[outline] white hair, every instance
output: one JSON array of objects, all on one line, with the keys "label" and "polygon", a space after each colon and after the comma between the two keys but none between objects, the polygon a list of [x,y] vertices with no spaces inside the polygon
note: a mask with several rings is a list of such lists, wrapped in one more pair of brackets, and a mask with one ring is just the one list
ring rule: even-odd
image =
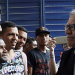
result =
[{"label": "white hair", "polygon": [[71,11],[70,14],[70,15],[74,15],[75,13],[75,9]]}]

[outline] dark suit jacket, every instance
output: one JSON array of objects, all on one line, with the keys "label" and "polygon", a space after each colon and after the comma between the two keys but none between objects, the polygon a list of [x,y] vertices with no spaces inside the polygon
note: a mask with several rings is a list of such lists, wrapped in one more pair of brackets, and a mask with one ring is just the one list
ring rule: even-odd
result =
[{"label": "dark suit jacket", "polygon": [[64,51],[61,59],[60,66],[56,75],[73,75],[73,70],[74,66],[73,68],[74,64],[74,48],[69,49],[71,50]]}]

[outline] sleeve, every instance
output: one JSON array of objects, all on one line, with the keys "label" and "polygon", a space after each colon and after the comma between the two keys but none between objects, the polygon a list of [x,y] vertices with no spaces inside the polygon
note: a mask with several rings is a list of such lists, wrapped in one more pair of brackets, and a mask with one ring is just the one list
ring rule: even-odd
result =
[{"label": "sleeve", "polygon": [[35,59],[34,60],[34,56],[33,53],[29,51],[27,54],[27,61],[30,66],[33,67]]}]

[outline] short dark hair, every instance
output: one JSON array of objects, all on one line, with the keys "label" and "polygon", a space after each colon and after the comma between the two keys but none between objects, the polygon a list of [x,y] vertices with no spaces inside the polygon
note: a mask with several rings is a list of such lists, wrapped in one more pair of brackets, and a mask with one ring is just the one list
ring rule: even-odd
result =
[{"label": "short dark hair", "polygon": [[16,27],[17,28],[16,24],[14,22],[8,21],[4,21],[6,22],[1,23],[2,33],[4,33],[7,27]]},{"label": "short dark hair", "polygon": [[37,40],[35,38],[31,37],[29,38],[33,41]]},{"label": "short dark hair", "polygon": [[31,44],[34,40],[35,42],[35,38],[31,37],[27,37],[27,39],[26,43]]},{"label": "short dark hair", "polygon": [[23,31],[27,33],[27,30],[23,27],[21,26],[17,26],[18,30],[19,30]]}]

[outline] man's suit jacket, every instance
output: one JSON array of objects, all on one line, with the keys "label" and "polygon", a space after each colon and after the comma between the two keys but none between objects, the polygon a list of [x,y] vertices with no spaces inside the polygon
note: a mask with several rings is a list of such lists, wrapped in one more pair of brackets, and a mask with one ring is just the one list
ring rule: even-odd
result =
[{"label": "man's suit jacket", "polygon": [[68,50],[63,52],[60,64],[60,66],[56,75],[73,75],[74,66],[73,68],[74,64],[74,48],[72,48]]}]

